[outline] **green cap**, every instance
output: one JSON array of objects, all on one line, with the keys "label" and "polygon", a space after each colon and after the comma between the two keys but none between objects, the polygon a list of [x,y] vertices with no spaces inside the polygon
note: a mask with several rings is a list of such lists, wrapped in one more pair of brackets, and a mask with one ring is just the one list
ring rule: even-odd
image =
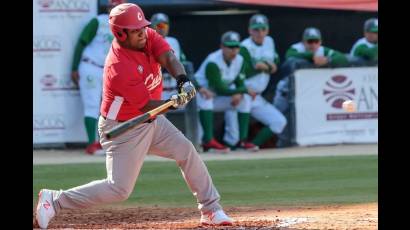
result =
[{"label": "green cap", "polygon": [[366,21],[364,25],[364,28],[365,32],[371,32],[378,33],[378,19],[376,18],[371,18],[367,20]]},{"label": "green cap", "polygon": [[237,32],[233,31],[228,31],[224,33],[221,38],[221,44],[223,44],[225,46],[240,46],[240,36]]},{"label": "green cap", "polygon": [[160,23],[164,23],[169,24],[169,19],[167,15],[163,13],[157,13],[153,15],[152,16],[150,20],[150,21],[152,25],[153,26],[154,26]]},{"label": "green cap", "polygon": [[304,41],[309,40],[315,39],[319,40],[323,40],[322,39],[321,33],[319,29],[312,27],[308,27],[310,28],[306,28],[303,33],[303,39]]},{"label": "green cap", "polygon": [[265,29],[269,28],[269,24],[268,20],[266,16],[261,14],[254,14],[250,19],[249,23],[249,27],[252,29],[264,28]]}]

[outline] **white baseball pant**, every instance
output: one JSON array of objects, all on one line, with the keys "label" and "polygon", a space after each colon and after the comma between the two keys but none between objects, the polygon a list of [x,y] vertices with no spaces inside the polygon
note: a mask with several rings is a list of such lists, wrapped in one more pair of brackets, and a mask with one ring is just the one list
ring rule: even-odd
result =
[{"label": "white baseball pant", "polygon": [[[269,127],[272,132],[276,134],[280,134],[286,126],[287,121],[284,115],[270,103],[264,99],[261,95],[257,95],[255,99],[251,101],[251,107],[250,112],[251,116],[265,125]],[[229,135],[230,139],[236,144],[239,140],[239,127],[238,122],[232,122],[237,120],[237,112],[229,110],[225,114],[225,119],[226,125],[225,130],[225,135]],[[226,134],[227,132],[230,134]]]},{"label": "white baseball pant", "polygon": [[[251,109],[251,103],[252,99],[250,95],[246,94],[243,94],[243,97],[240,103],[235,107],[231,105],[231,96],[218,96],[211,98],[207,99],[198,92],[197,101],[198,109],[203,110],[211,110],[217,112],[225,111],[225,117],[224,115],[225,123],[230,125],[225,125],[225,130],[223,140],[227,143],[231,145],[235,145],[239,138],[239,128],[238,119],[236,115],[236,111],[243,113],[249,113]],[[203,131],[201,124],[199,124],[200,129],[198,133],[200,134],[199,139],[203,138],[202,137]],[[234,113],[236,117],[231,117],[233,116],[228,114]],[[237,130],[232,130],[232,127],[237,128]]]}]

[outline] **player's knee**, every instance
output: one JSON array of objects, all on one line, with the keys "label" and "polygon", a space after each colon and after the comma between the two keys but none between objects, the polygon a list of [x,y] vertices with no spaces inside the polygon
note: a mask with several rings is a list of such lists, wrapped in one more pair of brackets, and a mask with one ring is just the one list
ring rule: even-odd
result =
[{"label": "player's knee", "polygon": [[285,116],[283,114],[282,116],[278,117],[278,121],[279,131],[280,129],[279,133],[281,133],[283,131],[287,124],[287,120]]},{"label": "player's knee", "polygon": [[281,114],[280,116],[275,117],[274,121],[269,125],[269,127],[273,132],[277,134],[282,133],[287,124],[287,120],[285,116]]},{"label": "player's knee", "polygon": [[111,188],[114,193],[115,201],[120,202],[120,201],[124,201],[128,199],[132,192],[132,187],[131,189],[122,187],[117,184],[111,184]]},{"label": "player's knee", "polygon": [[187,140],[186,142],[180,144],[179,153],[175,158],[176,162],[177,162],[178,166],[181,166],[191,159],[193,157],[198,154],[195,148],[191,142]]},{"label": "player's knee", "polygon": [[117,194],[118,201],[124,201],[128,199],[131,194],[131,191],[118,191]]},{"label": "player's knee", "polygon": [[240,112],[245,113],[249,113],[251,109],[252,98],[248,94],[244,94],[244,96],[239,104],[236,109]]}]

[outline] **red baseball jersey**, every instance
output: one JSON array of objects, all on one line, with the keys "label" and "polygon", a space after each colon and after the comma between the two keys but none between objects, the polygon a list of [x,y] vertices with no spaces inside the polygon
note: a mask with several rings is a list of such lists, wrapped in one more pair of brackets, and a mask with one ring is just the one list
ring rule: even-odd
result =
[{"label": "red baseball jersey", "polygon": [[169,45],[162,36],[157,33],[152,28],[147,28],[147,42],[143,51],[138,51],[122,48],[115,39],[113,40],[112,45],[106,59],[105,63],[103,81],[103,90],[102,103],[100,111],[103,116],[109,119],[121,121],[127,120],[141,114],[140,109],[145,106],[150,99],[161,100],[162,88],[162,77],[160,64],[156,61],[159,56],[165,52],[171,50]]}]

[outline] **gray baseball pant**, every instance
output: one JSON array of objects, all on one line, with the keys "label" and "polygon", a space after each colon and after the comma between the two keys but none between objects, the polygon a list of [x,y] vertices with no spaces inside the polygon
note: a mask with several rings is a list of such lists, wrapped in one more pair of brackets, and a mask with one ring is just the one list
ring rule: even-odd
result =
[{"label": "gray baseball pant", "polygon": [[126,200],[132,192],[137,179],[145,157],[148,153],[175,160],[180,168],[183,176],[187,184],[196,198],[198,205],[198,209],[203,212],[214,211],[222,208],[219,203],[220,196],[214,185],[206,167],[193,145],[173,124],[162,115],[159,115],[152,123],[144,123],[135,127],[124,134],[110,140],[106,139],[103,133],[120,123],[109,119],[107,120],[100,116],[98,127],[101,145],[106,152],[106,164],[107,178],[90,182],[90,183],[66,190],[55,191],[53,195],[54,206],[57,214],[62,209],[82,209],[97,205],[112,203]]}]

